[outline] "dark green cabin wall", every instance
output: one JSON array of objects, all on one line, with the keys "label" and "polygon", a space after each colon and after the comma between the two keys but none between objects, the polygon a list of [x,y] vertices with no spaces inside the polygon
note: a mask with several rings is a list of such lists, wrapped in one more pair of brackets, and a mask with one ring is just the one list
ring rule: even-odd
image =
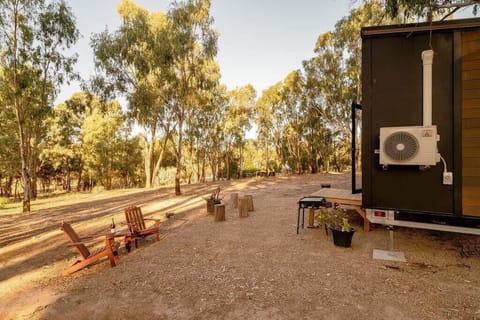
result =
[{"label": "dark green cabin wall", "polygon": [[[429,32],[419,33],[369,37],[363,39],[362,74],[363,95],[362,172],[363,206],[370,207],[429,212],[454,213],[454,187],[442,185],[442,174],[443,168],[441,162],[425,171],[420,171],[418,166],[390,166],[385,172],[379,164],[379,155],[374,153],[374,149],[379,149],[379,127],[423,125],[422,90],[423,86],[421,52],[429,48]],[[441,31],[432,33],[432,47],[435,52],[433,66],[433,106],[432,123],[437,126],[440,136],[439,151],[452,170],[454,145],[453,136],[453,112],[454,108],[453,77],[453,33]]]}]

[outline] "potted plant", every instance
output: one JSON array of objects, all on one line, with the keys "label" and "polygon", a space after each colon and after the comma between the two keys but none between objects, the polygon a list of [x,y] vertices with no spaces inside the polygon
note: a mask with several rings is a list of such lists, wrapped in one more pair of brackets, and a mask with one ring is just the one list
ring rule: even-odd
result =
[{"label": "potted plant", "polygon": [[208,197],[203,199],[205,199],[206,200],[207,210],[208,213],[213,213],[216,204],[221,204],[222,197],[221,199],[220,196],[220,189],[219,187]]},{"label": "potted plant", "polygon": [[338,208],[323,208],[315,213],[315,220],[317,224],[325,226],[325,230],[328,236],[328,229],[331,230],[334,244],[338,246],[347,247],[351,246],[352,239],[355,229],[349,224],[347,215],[345,210]]}]

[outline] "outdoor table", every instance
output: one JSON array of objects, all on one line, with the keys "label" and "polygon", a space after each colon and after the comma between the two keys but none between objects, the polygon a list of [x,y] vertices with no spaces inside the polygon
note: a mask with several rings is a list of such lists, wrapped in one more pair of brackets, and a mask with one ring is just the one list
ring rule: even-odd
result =
[{"label": "outdoor table", "polygon": [[112,239],[119,237],[123,237],[126,250],[129,252],[131,251],[131,247],[132,235],[130,231],[128,230],[119,230],[112,233],[108,233],[107,232],[106,237]]},{"label": "outdoor table", "polygon": [[365,212],[362,208],[362,194],[358,193],[352,194],[350,190],[343,189],[323,188],[318,191],[313,193],[312,196],[323,197],[329,203],[340,205],[344,205],[352,207],[364,220],[364,224],[363,228],[366,233],[370,230],[370,223],[367,217]]}]

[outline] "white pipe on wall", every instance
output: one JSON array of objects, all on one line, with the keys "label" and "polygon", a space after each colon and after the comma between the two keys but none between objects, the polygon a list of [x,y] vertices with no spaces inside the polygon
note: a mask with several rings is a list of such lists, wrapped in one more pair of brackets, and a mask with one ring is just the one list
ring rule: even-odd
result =
[{"label": "white pipe on wall", "polygon": [[433,50],[424,50],[421,55],[423,64],[423,126],[432,126],[432,73],[433,57],[434,53]]}]

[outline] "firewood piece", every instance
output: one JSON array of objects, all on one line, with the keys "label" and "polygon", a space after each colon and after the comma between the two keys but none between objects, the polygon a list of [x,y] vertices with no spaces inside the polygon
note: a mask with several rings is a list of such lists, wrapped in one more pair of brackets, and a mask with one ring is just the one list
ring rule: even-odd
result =
[{"label": "firewood piece", "polygon": [[216,204],[215,206],[214,221],[225,221],[225,205],[223,204]]},{"label": "firewood piece", "polygon": [[234,208],[238,208],[238,201],[239,197],[238,193],[232,193],[230,196],[231,201]]},{"label": "firewood piece", "polygon": [[241,197],[240,199],[239,197],[238,203],[239,217],[248,217],[248,212],[247,201],[245,197]]},{"label": "firewood piece", "polygon": [[246,197],[245,198],[247,202],[247,208],[249,212],[252,211],[254,211],[253,196],[254,195],[248,194],[244,196]]}]

